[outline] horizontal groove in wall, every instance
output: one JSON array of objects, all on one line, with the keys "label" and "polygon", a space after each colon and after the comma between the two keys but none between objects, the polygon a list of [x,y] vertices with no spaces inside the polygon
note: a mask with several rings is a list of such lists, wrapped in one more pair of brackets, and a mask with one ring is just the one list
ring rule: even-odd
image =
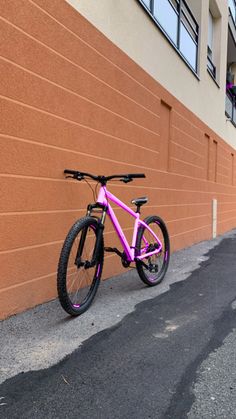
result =
[{"label": "horizontal groove in wall", "polygon": [[236,201],[228,201],[224,202],[219,202],[218,205],[218,209],[219,209],[224,206],[227,205],[235,205],[236,203]]},{"label": "horizontal groove in wall", "polygon": [[165,204],[159,205],[158,203],[158,208],[166,208],[170,207],[174,208],[190,206],[198,206],[203,205],[208,206],[212,203],[209,202],[208,204],[208,202],[204,203],[197,203],[189,202],[191,203],[177,204]]},{"label": "horizontal groove in wall", "polygon": [[[46,246],[55,246],[62,245],[64,238],[60,239],[62,240],[56,240],[52,242],[45,242],[29,246],[15,248],[8,250],[0,251],[0,255],[3,255],[15,252],[27,251],[33,249],[39,249]],[[177,219],[168,219],[168,218],[164,221],[167,223],[179,223],[190,220],[199,219],[207,217],[211,215],[211,213],[206,213],[202,215],[194,215],[190,217],[185,217]],[[133,224],[131,216],[129,219],[132,224],[132,226],[128,227],[123,227],[123,232],[133,231]],[[105,229],[104,236],[112,235],[110,234],[116,234],[114,229],[106,231]]]},{"label": "horizontal groove in wall", "polygon": [[226,143],[221,142],[218,144],[219,148],[221,148],[225,154],[229,154],[227,153],[231,152],[231,146]]},{"label": "horizontal groove in wall", "polygon": [[74,208],[76,209],[55,210],[57,209],[53,210],[29,211],[24,211],[0,213],[0,216],[14,216],[31,215],[35,215],[54,214],[64,214],[69,213],[69,214],[73,213],[77,213],[86,210],[83,208]]},{"label": "horizontal groove in wall", "polygon": [[[110,187],[114,188],[118,188],[118,189],[131,191],[135,189],[139,189],[144,188],[151,191],[170,192],[168,191],[175,192],[182,192],[199,194],[212,196],[212,194],[223,195],[228,196],[232,196],[231,193],[216,191],[208,191],[193,189],[188,189],[168,187],[169,188],[158,186],[155,187],[147,185],[132,185],[132,187],[129,185],[123,185],[118,181],[116,182],[109,182]],[[60,179],[58,178],[52,178],[32,176],[18,174],[4,173],[0,173],[0,177],[7,179],[14,179],[19,180],[23,179],[35,181],[55,182],[62,183],[66,185],[70,185],[77,188],[88,188],[87,182],[81,182],[78,186],[78,182],[71,180],[67,181],[64,177]],[[91,185],[96,185],[97,183],[91,181]],[[230,188],[235,188],[235,186],[229,185]],[[150,168],[145,167],[146,170],[150,170]],[[134,166],[136,167],[143,168],[142,166]],[[155,169],[152,170],[155,171]]]},{"label": "horizontal groove in wall", "polygon": [[179,159],[173,156],[172,155],[171,160],[174,160],[178,162],[183,163],[187,165],[191,166],[198,169],[202,171],[203,169],[204,171],[204,168],[195,164],[190,163],[186,161]]},{"label": "horizontal groove in wall", "polygon": [[[0,217],[2,216],[6,216],[37,215],[52,214],[75,213],[85,211],[85,208],[74,208],[70,209],[60,210],[53,209],[55,210],[27,211],[16,211],[8,212],[4,213],[4,212],[0,213]],[[193,207],[201,205],[207,205],[207,206],[211,205],[211,202],[207,203],[196,203],[174,204],[170,205],[166,204],[160,205],[158,203],[155,205],[145,206],[146,209],[153,208],[161,208],[159,209],[166,208],[176,208],[180,207],[193,206]],[[112,206],[115,211],[122,210],[120,207],[117,207],[112,205]]]},{"label": "horizontal groove in wall", "polygon": [[[54,149],[58,149],[72,151],[79,151],[81,146],[81,141],[78,145],[78,140],[86,141],[84,140],[87,139],[87,147],[88,145],[88,141],[96,141],[100,144],[106,142],[106,152],[100,155],[105,154],[105,158],[110,148],[111,148],[115,140],[118,147],[124,146],[133,148],[133,150],[142,151],[146,151],[154,155],[159,153],[159,151],[149,147],[146,147],[140,144],[131,141],[127,141],[120,138],[111,136],[86,127],[81,127],[80,125],[71,123],[63,120],[60,120],[63,129],[71,130],[73,134],[71,148],[69,146],[67,138],[60,138],[59,145],[56,145],[56,133],[55,137],[47,138],[48,143],[44,137],[40,141],[38,132],[28,133],[29,137],[22,136],[19,132],[15,131],[13,135],[8,132],[13,126],[6,128],[2,128],[2,133],[0,133],[0,137],[23,142],[30,144],[48,147]],[[4,105],[11,103],[11,101],[3,100],[4,104],[0,104],[2,108],[2,116],[9,115],[10,111],[15,113],[16,109],[9,109],[9,113],[3,113]],[[22,107],[24,110],[24,105],[14,103],[14,107],[16,106],[18,111]],[[54,118],[50,114],[48,122],[53,123]],[[75,136],[77,130],[82,131],[82,135]],[[40,112],[38,115],[37,111],[33,110],[36,114],[37,119],[41,117]],[[39,124],[43,124],[43,120],[39,120]],[[18,113],[21,117],[22,112]],[[48,116],[46,116],[47,120]]]},{"label": "horizontal groove in wall", "polygon": [[0,293],[4,292],[8,290],[14,289],[16,288],[26,286],[24,285],[39,281],[45,280],[51,277],[55,277],[56,276],[56,272],[52,273],[50,273],[46,275],[35,278],[22,282],[19,284],[14,284],[8,287],[0,289]]},{"label": "horizontal groove in wall", "polygon": [[[193,127],[195,129],[199,131],[199,133],[204,134],[204,131],[201,129],[191,121],[184,116],[183,113],[178,112],[175,108],[173,111],[174,115],[175,114],[182,119],[189,125]],[[194,140],[198,141],[197,139]],[[189,110],[188,111],[189,113]],[[195,115],[194,116],[195,118]]]},{"label": "horizontal groove in wall", "polygon": [[[56,279],[57,271],[54,272],[49,274],[34,278],[31,279],[20,283],[21,284],[14,284],[8,287],[7,287],[0,289],[0,294],[8,290],[14,289],[20,287],[22,287],[28,284],[39,281],[42,281],[52,277]],[[105,255],[104,258],[104,262],[112,257],[117,256],[112,254],[113,255]]]},{"label": "horizontal groove in wall", "polygon": [[218,173],[222,176],[228,177],[229,175],[229,173],[230,171],[232,169],[223,165],[218,162],[217,163],[217,168],[219,169],[223,169],[224,172],[227,172],[227,175],[226,175],[221,171],[218,170]]},{"label": "horizontal groove in wall", "polygon": [[208,224],[204,226],[203,226],[193,229],[186,231],[184,231],[180,233],[172,235],[169,237],[173,238],[186,234],[192,233],[198,231],[205,229],[212,226],[210,225],[212,224]]},{"label": "horizontal groove in wall", "polygon": [[184,131],[179,127],[177,127],[173,122],[172,128],[175,129],[180,132],[185,136],[189,137],[189,138],[197,143],[201,148],[203,145],[203,143],[201,142],[196,138],[190,134]]},{"label": "horizontal groove in wall", "polygon": [[[0,94],[0,98],[11,102],[24,107],[41,113],[68,123],[74,124],[75,125],[103,135],[112,138],[120,140],[124,142],[134,143],[135,144],[133,141],[127,141],[127,139],[119,137],[105,131],[102,131],[93,127],[88,126],[71,119],[66,118],[49,111],[31,105],[7,96]],[[155,133],[155,137],[159,138],[159,134]]]},{"label": "horizontal groove in wall", "polygon": [[173,140],[171,140],[171,143],[191,153],[195,155],[196,156],[197,156],[202,160],[204,161],[204,156],[202,154],[198,153],[191,149],[185,146],[184,146]]},{"label": "horizontal groove in wall", "polygon": [[[224,175],[223,173],[218,172],[217,176],[220,177],[222,177],[228,179],[228,181],[230,180],[228,178],[230,177],[228,175]],[[219,183],[221,183],[220,181]]]},{"label": "horizontal groove in wall", "polygon": [[188,220],[198,219],[207,217],[211,216],[211,212],[206,212],[206,213],[199,215],[192,215],[191,217],[187,217],[174,219],[165,219],[165,222],[168,223],[182,222]]},{"label": "horizontal groove in wall", "polygon": [[176,145],[172,143],[171,146],[172,156],[170,160],[174,160],[178,162],[183,162],[184,164],[188,164],[195,168],[199,168],[205,171],[205,161],[201,158],[194,155],[188,150],[185,149],[178,145]]},{"label": "horizontal groove in wall", "polygon": [[[68,63],[73,67],[74,67],[103,85],[105,87],[107,87],[117,94],[121,97],[136,105],[140,108],[154,116],[159,118],[159,114],[154,112],[155,107],[146,107],[141,103],[119,90],[115,88],[110,84],[107,83],[103,80],[91,72],[87,70],[80,65],[64,56],[64,55],[44,44],[20,29],[10,22],[0,16],[0,20],[17,31],[29,40],[39,46],[44,48],[45,51],[49,51],[55,56],[61,58],[64,62]],[[25,69],[32,72],[32,74],[38,75],[44,77],[40,72],[35,72],[26,66],[24,66]],[[2,57],[11,61],[6,55],[1,55]],[[14,60],[13,63],[20,65],[17,61]],[[54,80],[48,79],[52,81]]]},{"label": "horizontal groove in wall", "polygon": [[232,213],[233,212],[234,213],[235,211],[235,217],[236,215],[236,208],[231,210],[225,211],[219,211],[218,209],[218,214],[219,216],[225,214]]},{"label": "horizontal groove in wall", "polygon": [[[72,219],[71,216],[62,218],[52,214],[36,214],[16,216],[9,216],[4,219],[4,225],[0,224],[3,233],[6,237],[5,241],[0,246],[0,254],[7,254],[7,252],[33,249],[36,247],[48,246],[62,244],[66,235],[73,224],[86,215],[84,209],[82,214],[77,212]],[[194,212],[183,217],[175,218],[169,215],[165,216],[165,221],[168,225],[170,223],[173,225],[177,223],[182,223],[197,220],[202,220],[207,217],[211,216],[211,212],[204,212],[204,214],[197,214]],[[115,214],[119,213],[118,218],[124,230],[128,228],[131,232],[134,226],[134,219],[125,213],[121,213],[120,209],[115,208]],[[150,208],[146,208],[145,215],[141,216],[143,220],[147,213],[159,215],[159,211],[155,208],[151,212]],[[108,225],[107,226],[104,234],[115,234],[115,230]],[[42,238],[42,229],[50,225],[49,231],[46,230]],[[34,229],[32,234],[31,229]],[[0,223],[2,222],[0,216]]]},{"label": "horizontal groove in wall", "polygon": [[22,71],[23,71],[33,76],[40,79],[46,83],[48,83],[59,89],[60,89],[89,103],[117,117],[122,119],[127,122],[147,131],[155,135],[156,135],[156,131],[153,130],[145,126],[139,124],[133,120],[131,120],[118,113],[113,111],[110,109],[105,107],[98,103],[94,102],[91,100],[61,85],[60,85],[53,81],[38,74],[33,72],[22,66],[12,61],[5,58],[0,55],[0,60],[18,68]]},{"label": "horizontal groove in wall", "polygon": [[[13,139],[19,141],[19,142],[23,142],[34,145],[39,146],[46,147],[54,149],[73,153],[78,154],[94,157],[100,158],[106,160],[106,158],[105,157],[101,157],[96,155],[88,154],[74,150],[69,148],[65,148],[57,146],[47,143],[43,143],[39,141],[31,140],[25,138],[19,137],[14,136],[2,133],[0,133],[0,137],[5,138]],[[115,140],[121,141],[127,144],[132,147],[136,147],[142,150],[143,151],[147,151],[158,155],[159,151],[134,143],[119,139]]]},{"label": "horizontal groove in wall", "polygon": [[230,221],[232,221],[236,222],[236,216],[228,219],[225,219],[221,221],[218,221],[218,224],[221,224],[226,223]]},{"label": "horizontal groove in wall", "polygon": [[[226,156],[231,154],[229,149],[228,151],[227,149],[227,153],[225,150],[225,154],[227,155],[224,156],[221,150],[221,154],[219,156],[220,160],[225,160],[227,162],[225,167],[228,167],[228,165],[231,161],[231,157],[228,157]],[[223,148],[222,149],[223,151]]]},{"label": "horizontal groove in wall", "polygon": [[152,130],[146,127],[142,126],[116,114],[81,97],[70,92],[63,91],[53,84],[41,79],[35,77],[28,74],[27,78],[21,73],[26,72],[15,65],[7,63],[1,59],[0,64],[1,71],[8,75],[7,79],[0,83],[2,94],[6,97],[11,98],[25,104],[58,116],[65,117],[69,120],[74,120],[84,126],[91,126],[95,129],[100,130],[103,128],[106,133],[114,135],[117,131],[118,135],[132,138],[134,142],[136,138],[142,136],[144,141],[148,141],[150,137],[157,138],[159,129],[157,122]]},{"label": "horizontal groove in wall", "polygon": [[[74,208],[76,209],[71,208],[73,209],[60,210],[54,209],[56,210],[42,211],[20,211],[4,212],[0,213],[0,217],[15,216],[35,215],[60,214],[68,214],[81,212],[85,212],[85,208]],[[169,205],[168,204],[160,205],[158,203],[154,205],[145,205],[144,210],[155,209],[163,208],[182,207],[188,206],[203,205],[211,205],[211,201],[208,203],[203,204],[201,203],[177,204]],[[121,208],[116,206],[111,203],[114,211],[125,211]],[[135,207],[130,205],[130,209],[131,208],[135,209]],[[236,200],[234,203],[236,204]],[[201,217],[201,215],[198,216]]]},{"label": "horizontal groove in wall", "polygon": [[64,25],[58,20],[44,9],[42,8],[34,2],[30,0],[29,1],[42,11],[44,13],[47,15],[59,25],[63,27],[65,30],[69,32],[74,36],[82,41],[87,47],[91,48],[94,52],[99,54],[100,55],[111,64],[116,67],[125,74],[127,75],[133,80],[145,89],[152,95],[159,99],[159,96],[155,95],[153,91],[146,86],[141,83],[135,78],[130,75],[130,74],[123,70],[123,68],[119,66],[112,61],[106,56],[96,49],[90,44],[80,37],[74,32]]},{"label": "horizontal groove in wall", "polygon": [[49,243],[45,243],[45,242],[40,244],[29,246],[22,247],[9,250],[0,251],[0,255],[10,254],[11,253],[24,251],[34,249],[44,248],[46,245],[47,247],[62,244],[64,240],[58,240],[60,241],[56,241]]},{"label": "horizontal groove in wall", "polygon": [[[4,255],[16,252],[29,251],[33,249],[39,249],[46,246],[57,246],[60,245],[61,247],[65,238],[64,236],[61,240],[56,240],[52,242],[48,242],[38,243],[28,246],[20,247],[16,248],[6,249],[4,251],[0,251],[0,255]],[[207,218],[211,217],[211,213],[205,213],[207,214],[198,215],[194,215],[190,217],[185,217],[176,219],[166,218],[165,221],[167,224],[173,224],[190,221],[203,219],[207,217]],[[117,237],[114,229],[110,230],[106,230],[104,233],[104,236],[113,235]],[[123,227],[123,231],[126,232],[132,232],[133,230],[133,222],[131,227]],[[184,224],[183,226],[183,230],[185,228]]]},{"label": "horizontal groove in wall", "polygon": [[[45,159],[44,169],[51,171],[54,167],[55,174],[58,167],[57,161],[62,162],[74,157],[85,157],[97,161],[99,160],[105,164],[112,162],[118,166],[124,165],[132,167],[137,167],[136,161],[140,156],[140,152],[145,153],[142,159],[143,165],[138,164],[138,167],[142,167],[146,170],[153,168],[155,171],[155,163],[158,159],[159,153],[158,151],[154,152],[144,148],[140,149],[134,145],[126,146],[127,151],[122,161],[122,151],[116,148],[116,153],[112,153],[108,151],[103,154],[102,151],[94,155],[95,151],[91,153],[58,147],[20,139],[0,134],[0,142],[6,140],[2,146],[2,158],[6,163],[7,172],[4,171],[4,165],[2,165],[2,173],[7,173],[11,170],[13,174],[15,170],[12,164],[7,163],[12,159],[14,165],[16,158],[16,154],[19,153],[19,158],[22,162],[26,161],[28,154],[31,154],[31,159],[35,159],[39,160],[41,154],[42,162],[40,165],[33,163],[33,160],[29,162],[26,166],[28,172],[33,174],[34,171],[40,170],[43,176],[44,170],[42,170],[43,163]],[[6,156],[6,160],[4,157],[4,152]],[[49,164],[45,164],[47,160]],[[23,175],[23,173],[19,173],[19,175]],[[85,143],[83,148],[86,148]]]},{"label": "horizontal groove in wall", "polygon": [[218,166],[218,170],[217,175],[224,177],[226,177],[229,181],[229,177],[230,169],[224,167],[218,163],[217,166]]},{"label": "horizontal groove in wall", "polygon": [[187,177],[191,179],[191,178],[194,179],[196,179],[194,177],[190,176],[183,175],[179,174],[175,174],[178,176],[182,176]]},{"label": "horizontal groove in wall", "polygon": [[[86,47],[91,48],[94,52],[100,56],[112,66],[117,68],[120,71],[133,82],[137,85],[138,85],[156,99],[159,100],[160,98],[144,85],[131,76],[130,74],[125,71],[99,52],[98,50],[95,50],[89,45],[76,35],[58,22],[57,20],[56,22],[71,33],[71,34],[76,36],[80,41],[86,45]],[[25,31],[25,30],[14,24],[14,23],[3,17],[0,18],[3,20],[36,42],[47,48],[56,54],[60,56],[72,64],[77,66],[78,64],[71,60],[67,57],[62,54],[58,51],[52,48],[50,45],[46,44],[33,36],[29,33]],[[104,82],[104,80],[98,78],[99,80]],[[84,67],[80,66],[86,71],[87,71]],[[89,73],[93,75],[94,74],[89,72]],[[52,16],[49,17],[53,18]],[[109,83],[108,86],[110,86]]]},{"label": "horizontal groove in wall", "polygon": [[[46,246],[50,247],[48,246],[62,245],[64,241],[65,237],[62,239],[57,241],[46,243],[45,242],[40,244],[22,247],[9,250],[0,251],[0,256],[3,255],[12,253],[16,252],[27,251],[27,250],[43,248]],[[111,231],[106,231],[104,232],[104,236],[112,234],[116,234],[114,230],[109,230]],[[133,227],[126,227],[128,228],[123,228],[124,233],[125,232],[134,230],[133,229]]]}]

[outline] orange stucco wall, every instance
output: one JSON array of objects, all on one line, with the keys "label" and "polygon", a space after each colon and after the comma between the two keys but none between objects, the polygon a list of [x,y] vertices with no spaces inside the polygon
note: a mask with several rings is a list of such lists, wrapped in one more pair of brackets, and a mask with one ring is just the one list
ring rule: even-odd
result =
[{"label": "orange stucco wall", "polygon": [[[117,183],[111,184],[111,190],[127,203],[133,198],[145,194],[149,197],[149,202],[142,214],[160,214],[166,221],[170,232],[172,251],[204,239],[210,239],[212,232],[211,209],[213,197],[218,200],[218,234],[230,229],[236,225],[235,152],[221,139],[66,3],[61,0],[1,0],[0,5],[0,141],[1,145],[0,162],[1,185],[0,190],[0,264],[1,268],[0,289],[0,319],[55,297],[56,293],[55,279],[58,257],[65,234],[75,219],[83,215],[86,203],[93,201],[91,192],[84,183],[69,182],[63,178],[63,168],[71,168],[102,174],[121,172],[145,172],[148,178],[127,185]],[[105,262],[104,278],[122,272],[118,256],[108,255]],[[121,223],[129,236],[131,229],[131,220],[118,210],[116,214],[121,215]],[[111,227],[108,223],[105,233],[106,245],[114,245],[114,237]]]}]

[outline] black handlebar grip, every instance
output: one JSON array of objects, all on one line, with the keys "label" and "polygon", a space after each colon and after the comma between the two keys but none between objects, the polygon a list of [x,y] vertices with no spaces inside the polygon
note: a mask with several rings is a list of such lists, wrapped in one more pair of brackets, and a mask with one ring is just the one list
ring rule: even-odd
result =
[{"label": "black handlebar grip", "polygon": [[140,174],[137,173],[135,174],[128,174],[128,177],[137,178],[146,178],[145,174],[138,173]]},{"label": "black handlebar grip", "polygon": [[74,170],[66,169],[64,170],[64,174],[69,174],[74,175],[79,174],[79,172]]}]

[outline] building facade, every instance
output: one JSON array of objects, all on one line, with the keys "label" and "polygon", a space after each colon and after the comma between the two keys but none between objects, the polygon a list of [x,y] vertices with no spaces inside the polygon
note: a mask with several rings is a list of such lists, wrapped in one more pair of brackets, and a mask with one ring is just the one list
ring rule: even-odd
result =
[{"label": "building facade", "polygon": [[[64,167],[100,174],[127,172],[146,172],[147,179],[134,182],[130,185],[111,184],[111,189],[128,204],[132,198],[146,194],[150,202],[143,208],[143,215],[158,214],[165,219],[170,233],[172,251],[182,248],[234,228],[236,224],[236,99],[236,0],[98,0],[12,0],[0,2],[0,29],[1,33],[0,58],[1,71],[0,92],[1,119],[0,124],[1,154],[0,221],[1,241],[0,258],[1,270],[0,293],[0,319],[56,297],[56,272],[59,253],[66,233],[73,222],[83,215],[87,203],[94,199],[86,184],[70,182],[63,177]],[[104,279],[123,271],[118,256],[109,254],[105,259]],[[108,222],[105,234],[106,246],[116,245],[112,228]],[[121,215],[121,223],[129,238],[133,221]]]}]

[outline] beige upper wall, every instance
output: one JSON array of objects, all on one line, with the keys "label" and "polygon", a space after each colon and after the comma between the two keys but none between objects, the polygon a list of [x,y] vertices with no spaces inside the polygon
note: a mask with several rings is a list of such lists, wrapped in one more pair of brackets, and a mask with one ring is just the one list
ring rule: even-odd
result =
[{"label": "beige upper wall", "polygon": [[[225,88],[228,21],[228,8],[226,0],[188,0],[188,3],[200,25],[199,54],[199,73],[200,81],[198,80],[171,46],[137,0],[66,0],[114,43],[126,53],[162,85],[211,128],[236,149],[236,129],[225,116]],[[207,63],[208,15],[209,6],[220,13],[221,17],[217,23],[216,31],[218,50],[215,57],[215,61],[218,65],[218,87],[206,70]]]}]

